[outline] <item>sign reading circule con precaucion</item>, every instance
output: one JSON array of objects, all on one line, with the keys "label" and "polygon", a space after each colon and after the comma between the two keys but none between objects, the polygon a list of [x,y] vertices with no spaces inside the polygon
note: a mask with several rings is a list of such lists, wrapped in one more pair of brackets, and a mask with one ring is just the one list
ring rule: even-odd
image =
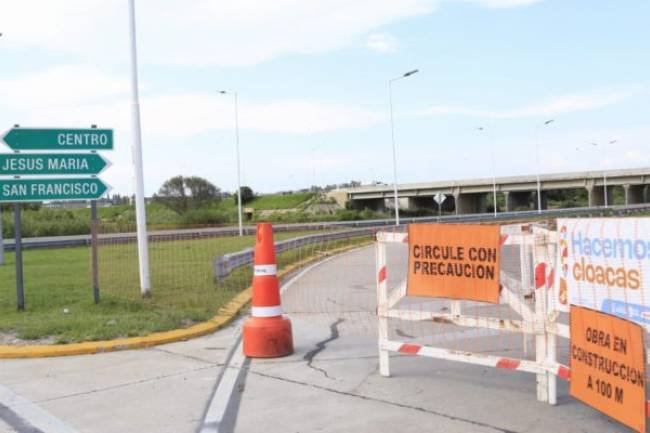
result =
[{"label": "sign reading circule con precaucion", "polygon": [[441,297],[446,298],[481,301],[493,303],[499,303],[500,255],[500,236],[499,227],[495,225],[418,224],[410,224],[409,229],[409,265],[407,291],[409,296]]}]

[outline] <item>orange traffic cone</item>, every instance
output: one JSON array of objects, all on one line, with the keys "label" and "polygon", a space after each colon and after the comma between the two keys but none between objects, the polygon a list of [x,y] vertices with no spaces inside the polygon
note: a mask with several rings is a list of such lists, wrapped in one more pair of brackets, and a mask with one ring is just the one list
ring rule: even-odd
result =
[{"label": "orange traffic cone", "polygon": [[254,255],[254,270],[251,318],[245,321],[243,328],[243,352],[247,357],[262,358],[279,357],[293,354],[293,343],[291,323],[289,319],[283,316],[279,290],[279,282],[276,274],[277,270],[272,227],[270,223],[259,223],[257,227],[257,237]]}]

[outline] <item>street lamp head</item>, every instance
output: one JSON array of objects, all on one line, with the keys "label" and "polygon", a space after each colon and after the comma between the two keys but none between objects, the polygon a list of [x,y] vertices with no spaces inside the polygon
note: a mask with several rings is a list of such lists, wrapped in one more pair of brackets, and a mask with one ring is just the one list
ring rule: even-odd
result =
[{"label": "street lamp head", "polygon": [[485,128],[481,126],[477,127],[476,126],[476,130],[483,131],[485,130]]},{"label": "street lamp head", "polygon": [[547,125],[554,122],[554,119],[551,119],[546,121],[545,120],[544,125]]},{"label": "street lamp head", "polygon": [[414,69],[414,70],[409,71],[403,74],[405,75],[402,76],[406,77],[410,76],[420,71],[418,69]]},{"label": "street lamp head", "polygon": [[227,91],[223,90],[217,90],[217,93],[223,94],[227,94]]}]

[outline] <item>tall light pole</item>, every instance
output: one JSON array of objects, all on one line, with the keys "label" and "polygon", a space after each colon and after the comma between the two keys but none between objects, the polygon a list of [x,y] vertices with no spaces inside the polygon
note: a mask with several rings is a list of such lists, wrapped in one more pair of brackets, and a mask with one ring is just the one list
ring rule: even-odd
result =
[{"label": "tall light pole", "polygon": [[392,100],[392,83],[396,81],[410,76],[418,72],[418,69],[414,69],[403,74],[402,75],[389,80],[388,84],[389,90],[389,100],[390,114],[391,130],[392,148],[393,170],[393,176],[394,180],[393,185],[395,212],[395,225],[399,225],[399,201],[397,187],[397,175],[396,152],[394,129],[394,124]]},{"label": "tall light pole", "polygon": [[[537,195],[538,209],[538,213],[541,213],[542,209],[541,189],[540,172],[539,146],[539,129],[540,125],[537,125],[536,128],[536,160],[537,176],[536,174],[537,180]],[[544,122],[541,126],[546,126],[554,122],[554,119],[551,119]]]},{"label": "tall light pole", "polygon": [[[603,177],[604,199],[604,206],[607,207],[609,206],[608,200],[608,196],[607,175],[606,171],[603,168]],[[595,142],[591,142],[590,145],[594,147],[599,146],[599,143]],[[608,144],[613,144],[618,142],[618,140],[609,140]],[[580,147],[576,147],[576,151],[580,151]]]},{"label": "tall light pole", "polygon": [[129,0],[130,32],[131,75],[132,119],[132,153],[134,172],[136,217],[139,263],[140,286],[142,296],[150,296],[151,289],[150,280],[148,249],[148,243],[146,223],[146,214],[144,192],[140,115],[139,100],[138,77],[136,34],[135,0]]},{"label": "tall light pole", "polygon": [[[240,162],[239,132],[238,121],[238,96],[237,92],[233,92],[234,96],[235,120],[236,149],[237,184],[238,220],[239,236],[243,236],[242,202],[241,201],[241,185]],[[228,92],[224,90],[220,90],[219,93],[222,94],[228,94]]]},{"label": "tall light pole", "polygon": [[491,130],[487,131],[485,127],[480,126],[480,127],[475,128],[479,131],[486,131],[488,135],[490,143],[491,153],[492,172],[493,186],[493,198],[494,216],[496,219],[498,213],[497,208],[497,198],[496,179],[495,156],[495,149],[492,131]]}]

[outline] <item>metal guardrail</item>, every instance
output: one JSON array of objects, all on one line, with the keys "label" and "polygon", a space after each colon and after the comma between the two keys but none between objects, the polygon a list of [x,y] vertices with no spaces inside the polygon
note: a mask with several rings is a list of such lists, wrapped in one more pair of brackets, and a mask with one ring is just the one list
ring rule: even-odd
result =
[{"label": "metal guardrail", "polygon": [[[351,230],[334,232],[302,236],[273,243],[277,254],[308,245],[315,244],[328,241],[372,235],[376,231],[371,228],[362,228]],[[218,280],[227,276],[235,269],[253,264],[254,256],[253,248],[247,248],[238,252],[226,254],[222,256],[215,257],[213,263],[214,278]]]},{"label": "metal guardrail", "polygon": [[[564,217],[573,216],[622,216],[650,210],[650,203],[637,205],[588,208],[579,208],[544,210],[540,213],[534,210],[498,213],[496,217],[492,214],[476,214],[433,216],[404,218],[400,219],[401,224],[420,222],[471,222],[504,221],[515,219]],[[310,223],[284,224],[274,224],[274,232],[285,232],[357,227],[378,227],[394,225],[394,219],[390,219]],[[215,228],[166,230],[149,232],[149,239],[154,242],[159,241],[191,239],[209,237],[233,236],[238,233],[237,227],[219,227]],[[90,246],[90,235],[79,235],[77,236],[68,236],[33,238],[23,238],[23,249],[57,248],[85,246]],[[135,233],[115,233],[100,235],[100,242],[121,243],[135,242],[137,238]],[[14,248],[13,239],[5,239],[5,250],[12,251]],[[244,233],[250,235],[255,233],[255,226],[245,226]]]}]

